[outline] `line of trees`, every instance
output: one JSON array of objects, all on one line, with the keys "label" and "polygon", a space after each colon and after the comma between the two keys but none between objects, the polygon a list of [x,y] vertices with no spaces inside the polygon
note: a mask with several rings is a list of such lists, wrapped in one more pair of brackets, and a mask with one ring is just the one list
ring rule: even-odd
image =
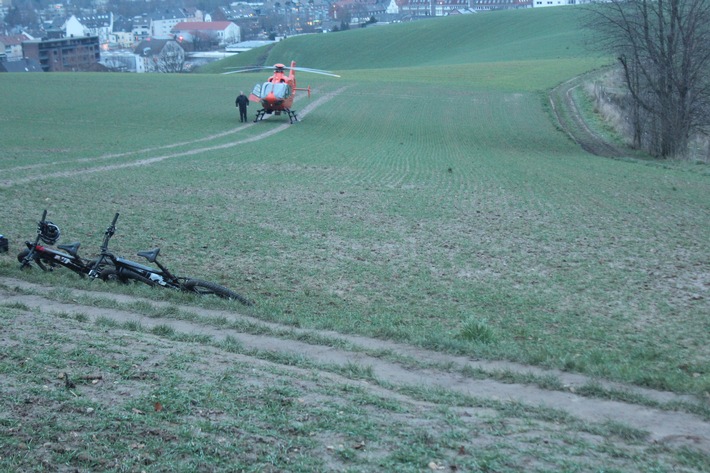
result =
[{"label": "line of trees", "polygon": [[686,153],[691,136],[695,134],[710,135],[710,0],[611,0],[598,3],[590,8],[589,26],[600,34],[599,46],[617,57],[632,101],[632,119],[634,131],[634,144],[660,157],[680,157]]}]

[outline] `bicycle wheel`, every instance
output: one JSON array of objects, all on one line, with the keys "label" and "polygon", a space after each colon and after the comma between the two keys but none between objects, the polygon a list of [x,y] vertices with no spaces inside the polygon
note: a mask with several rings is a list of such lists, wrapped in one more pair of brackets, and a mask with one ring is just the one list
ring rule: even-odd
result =
[{"label": "bicycle wheel", "polygon": [[151,280],[131,271],[124,271],[120,273],[113,267],[102,269],[99,274],[99,278],[107,282],[113,281],[125,284],[140,282],[152,287],[156,284]]},{"label": "bicycle wheel", "polygon": [[27,257],[30,252],[30,250],[28,249],[23,249],[17,256],[18,262],[23,263],[24,259]]},{"label": "bicycle wheel", "polygon": [[183,286],[186,291],[193,292],[202,295],[215,295],[221,298],[233,300],[237,300],[245,305],[252,305],[252,302],[232,290],[217,284],[210,282],[197,279],[188,279],[184,282]]}]

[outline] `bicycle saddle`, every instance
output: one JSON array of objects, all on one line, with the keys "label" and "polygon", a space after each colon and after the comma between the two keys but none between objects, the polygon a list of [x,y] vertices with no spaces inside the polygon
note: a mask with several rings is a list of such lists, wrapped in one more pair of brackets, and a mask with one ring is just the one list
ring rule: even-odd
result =
[{"label": "bicycle saddle", "polygon": [[141,251],[136,254],[139,256],[145,257],[148,261],[152,263],[155,262],[160,250],[160,248],[153,248],[155,249],[145,251]]},{"label": "bicycle saddle", "polygon": [[57,248],[63,250],[67,251],[71,256],[77,257],[77,253],[80,246],[80,242],[72,242],[74,243],[57,245]]}]

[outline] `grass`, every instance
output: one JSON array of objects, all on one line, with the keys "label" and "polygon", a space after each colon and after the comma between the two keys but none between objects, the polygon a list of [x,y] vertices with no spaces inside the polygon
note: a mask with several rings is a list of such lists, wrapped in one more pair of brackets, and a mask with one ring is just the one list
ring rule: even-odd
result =
[{"label": "grass", "polygon": [[[0,157],[1,232],[11,241],[11,254],[0,256],[0,275],[52,285],[94,289],[87,282],[60,270],[53,274],[19,273],[13,252],[31,236],[43,208],[62,229],[64,242],[81,240],[81,255],[94,255],[113,212],[121,213],[111,248],[123,256],[160,245],[162,261],[174,272],[218,282],[258,302],[249,315],[295,327],[366,335],[477,358],[502,359],[699,396],[710,392],[708,295],[708,172],[704,166],[642,160],[610,160],[587,155],[556,128],[548,109],[547,91],[562,81],[605,63],[587,55],[582,41],[573,41],[575,9],[550,9],[549,17],[540,11],[486,14],[284,41],[272,49],[268,62],[288,62],[343,71],[341,79],[305,76],[315,91],[312,101],[335,95],[282,132],[283,116],[239,128],[233,103],[237,90],[248,90],[266,74],[133,75],[69,74],[0,75],[3,142]],[[467,433],[447,417],[427,411],[432,426],[412,426],[404,417],[388,424],[379,405],[348,405],[332,382],[293,384],[300,377],[286,368],[299,360],[278,359],[260,371],[277,385],[297,390],[287,395],[263,385],[240,385],[245,373],[224,368],[225,381],[205,380],[193,386],[145,344],[143,353],[114,355],[100,369],[117,377],[116,404],[88,406],[53,384],[41,364],[65,370],[62,360],[88,365],[75,350],[66,358],[60,351],[79,342],[62,336],[31,353],[32,338],[18,340],[0,361],[4,376],[23,382],[10,388],[30,399],[33,412],[44,416],[65,404],[69,417],[61,427],[23,426],[12,416],[0,419],[12,432],[0,466],[13,470],[30,438],[68,446],[49,454],[52,461],[89,469],[119,469],[110,458],[131,458],[130,470],[147,461],[158,469],[191,470],[230,463],[257,470],[302,470],[424,468],[432,461],[472,469],[516,470],[528,456],[539,471],[585,469],[596,455],[622,470],[633,464],[650,471],[667,467],[666,452],[647,460],[627,450],[615,458],[613,445],[530,419],[528,411],[484,424],[488,445],[459,458],[457,439]],[[193,347],[196,354],[180,365],[199,374],[201,356],[240,355],[239,342],[229,339],[216,348],[213,340],[173,333],[168,325],[148,329],[135,322],[118,329],[103,322],[92,338],[104,341],[101,330],[157,343],[161,349]],[[176,306],[186,303],[225,308],[224,301],[199,301],[140,287],[112,289],[176,304],[153,316],[186,317]],[[400,37],[410,46],[365,56],[371,44],[396,44]],[[306,431],[333,440],[333,450],[317,452]],[[346,378],[369,378],[369,367],[354,365],[338,374]],[[593,450],[590,457],[561,454],[568,443]],[[150,411],[155,399],[175,398],[174,410]],[[363,41],[346,62],[341,47],[344,41]],[[547,435],[549,442],[538,452],[536,441],[520,451],[514,446]],[[137,383],[131,399],[120,399],[120,385]],[[305,412],[295,412],[301,397],[313,400]],[[81,326],[85,321],[58,316],[51,319]],[[7,318],[27,307],[2,307]],[[149,386],[131,375],[161,380]],[[91,427],[100,408],[104,410],[99,427]],[[28,435],[29,427],[41,428],[39,438]],[[115,456],[106,453],[111,442],[118,442]],[[462,46],[436,50],[433,44],[454,44]],[[401,403],[401,410],[416,412],[416,405]],[[357,448],[363,438],[375,453]],[[155,357],[154,365],[145,365],[140,356]],[[306,97],[297,98],[298,111],[306,107]],[[631,444],[638,439],[617,429]],[[441,401],[445,393],[426,394]]]},{"label": "grass", "polygon": [[[200,312],[179,309],[171,303],[156,301],[138,300],[128,303],[121,303],[113,299],[80,294],[61,288],[44,295],[58,302],[79,304],[95,308],[111,308],[133,317],[145,317],[164,320],[169,324],[177,321],[176,327],[182,327],[183,333],[164,323],[158,323],[145,331],[173,340],[211,345],[231,352],[279,362],[286,365],[320,369],[345,374],[350,378],[374,378],[372,366],[361,366],[350,362],[342,366],[332,363],[327,366],[298,356],[283,355],[257,349],[249,349],[229,335],[215,339],[216,331],[209,335],[189,335],[194,329],[186,329],[182,322],[192,323],[196,327],[208,327],[256,336],[263,335],[274,338],[303,342],[314,347],[329,347],[386,361],[414,369],[456,373],[471,379],[493,379],[506,383],[533,385],[552,391],[568,391],[567,387],[553,374],[540,374],[498,369],[488,370],[454,362],[429,362],[398,353],[391,348],[366,347],[340,337],[312,331],[277,327],[225,314],[223,310],[196,309]],[[708,410],[701,405],[685,401],[658,402],[647,398],[642,394],[605,386],[592,380],[585,385],[574,388],[573,392],[588,397],[615,400],[667,410],[675,410],[693,413],[708,418]],[[488,344],[496,341],[496,336],[484,320],[468,316],[457,337],[470,342]],[[142,324],[137,320],[118,321],[103,315],[95,315],[96,326],[120,328],[132,331],[144,331]],[[87,322],[91,318],[82,312],[72,311],[52,312],[53,316]],[[30,311],[30,307],[21,303],[10,303],[3,306]],[[182,294],[166,292],[175,303],[181,299]],[[32,290],[22,290],[27,294],[40,294]]]},{"label": "grass", "polygon": [[[169,159],[155,165],[104,171],[96,168],[116,161],[47,165],[40,169],[95,172],[51,180],[54,186],[15,185],[1,191],[10,204],[5,212],[16,224],[4,231],[15,245],[33,234],[31,209],[49,208],[49,217],[63,228],[65,241],[82,240],[82,255],[95,254],[103,229],[114,211],[122,212],[112,246],[120,255],[161,245],[163,261],[175,271],[221,283],[258,300],[257,314],[269,320],[398,339],[419,345],[584,372],[653,387],[684,392],[702,392],[708,388],[707,354],[701,334],[708,322],[702,292],[705,243],[700,235],[707,222],[706,176],[681,166],[662,168],[634,162],[613,162],[584,155],[553,127],[536,93],[460,92],[474,105],[449,114],[452,100],[439,101],[445,90],[419,84],[380,85],[374,92],[368,84],[350,83],[348,90],[296,126],[265,141]],[[473,308],[499,336],[497,343],[471,347],[451,340],[460,329],[460,316]],[[7,167],[4,175],[22,179],[39,171]],[[246,135],[276,126],[275,119],[250,128]],[[27,154],[41,155],[43,146],[30,139]],[[207,133],[206,124],[196,121],[192,133]],[[77,124],[68,119],[63,134],[79,140],[69,129]],[[71,76],[61,76],[61,87],[71,87]],[[225,110],[221,132],[233,117]],[[390,108],[385,97],[397,99],[397,108]],[[207,114],[206,104],[192,115]],[[5,271],[15,274],[14,265],[8,262]],[[128,120],[124,132],[135,128]],[[153,202],[149,211],[141,203]]]},{"label": "grass", "polygon": [[[457,66],[478,63],[495,63],[536,60],[578,59],[587,56],[596,56],[585,46],[591,38],[585,37],[580,22],[585,12],[577,7],[551,11],[519,11],[493,12],[482,15],[454,17],[447,18],[445,27],[438,21],[421,21],[384,27],[373,27],[317,36],[317,41],[311,36],[295,37],[277,44],[234,56],[228,60],[206,66],[203,72],[224,72],[223,67],[256,65],[261,58],[268,67],[278,62],[287,63],[294,59],[300,65],[343,72],[361,69],[376,70],[394,68],[413,68],[421,66],[443,66],[459,71]],[[336,54],[332,52],[348,50],[348,54]]]},{"label": "grass", "polygon": [[[88,470],[125,471],[140,469],[182,471],[234,471],[312,471],[392,469],[399,471],[420,471],[430,464],[466,470],[493,468],[502,471],[563,469],[588,469],[598,464],[621,471],[633,468],[668,470],[681,462],[691,471],[702,467],[704,459],[690,452],[655,451],[652,455],[644,454],[645,434],[615,423],[582,424],[560,412],[498,401],[475,399],[425,387],[404,389],[398,399],[382,389],[378,394],[355,380],[368,375],[366,369],[352,365],[338,376],[255,360],[248,361],[200,342],[178,341],[172,331],[135,332],[100,324],[101,330],[86,330],[83,323],[67,318],[50,316],[35,320],[35,331],[21,331],[25,338],[0,347],[0,376],[14,381],[5,385],[7,395],[0,423],[4,429],[0,465],[5,470],[43,471],[56,465]],[[15,309],[0,309],[1,324],[21,322]],[[20,422],[11,413],[21,409],[25,414]],[[75,383],[71,388],[65,382],[66,376]],[[11,394],[22,392],[20,399]]]}]

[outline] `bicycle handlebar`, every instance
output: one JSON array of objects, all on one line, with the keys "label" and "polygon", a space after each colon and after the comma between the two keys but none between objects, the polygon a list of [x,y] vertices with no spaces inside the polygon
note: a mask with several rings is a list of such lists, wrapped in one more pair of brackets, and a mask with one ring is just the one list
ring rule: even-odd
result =
[{"label": "bicycle handlebar", "polygon": [[39,241],[40,235],[41,235],[45,228],[45,223],[47,212],[47,210],[45,209],[40,220],[37,224],[37,238],[36,245]]},{"label": "bicycle handlebar", "polygon": [[105,251],[108,246],[108,242],[110,238],[114,235],[116,229],[115,226],[117,221],[119,217],[119,213],[117,212],[114,217],[111,223],[107,228],[105,232],[105,235],[104,240],[102,246],[102,251]]},{"label": "bicycle handlebar", "polygon": [[115,232],[115,226],[117,221],[119,217],[119,213],[117,212],[114,217],[109,227],[107,228],[106,233],[107,234],[113,235]]},{"label": "bicycle handlebar", "polygon": [[44,231],[47,212],[46,208],[43,212],[41,219],[38,223],[37,226],[37,238],[35,244],[35,245],[38,243],[42,233]]},{"label": "bicycle handlebar", "polygon": [[[38,223],[37,228],[37,234],[35,240],[30,249],[28,254],[24,257],[20,267],[22,269],[30,265],[33,255],[36,247],[39,243],[41,236],[43,227],[46,217],[47,213],[47,209],[44,209],[41,219]],[[29,244],[29,240],[27,243]]]},{"label": "bicycle handlebar", "polygon": [[92,278],[98,277],[98,270],[100,266],[103,262],[107,255],[109,257],[108,248],[108,244],[110,239],[114,234],[116,229],[115,226],[120,214],[116,212],[112,221],[110,225],[106,228],[104,239],[101,246],[101,253],[99,257],[92,268],[89,272],[89,276]]}]

